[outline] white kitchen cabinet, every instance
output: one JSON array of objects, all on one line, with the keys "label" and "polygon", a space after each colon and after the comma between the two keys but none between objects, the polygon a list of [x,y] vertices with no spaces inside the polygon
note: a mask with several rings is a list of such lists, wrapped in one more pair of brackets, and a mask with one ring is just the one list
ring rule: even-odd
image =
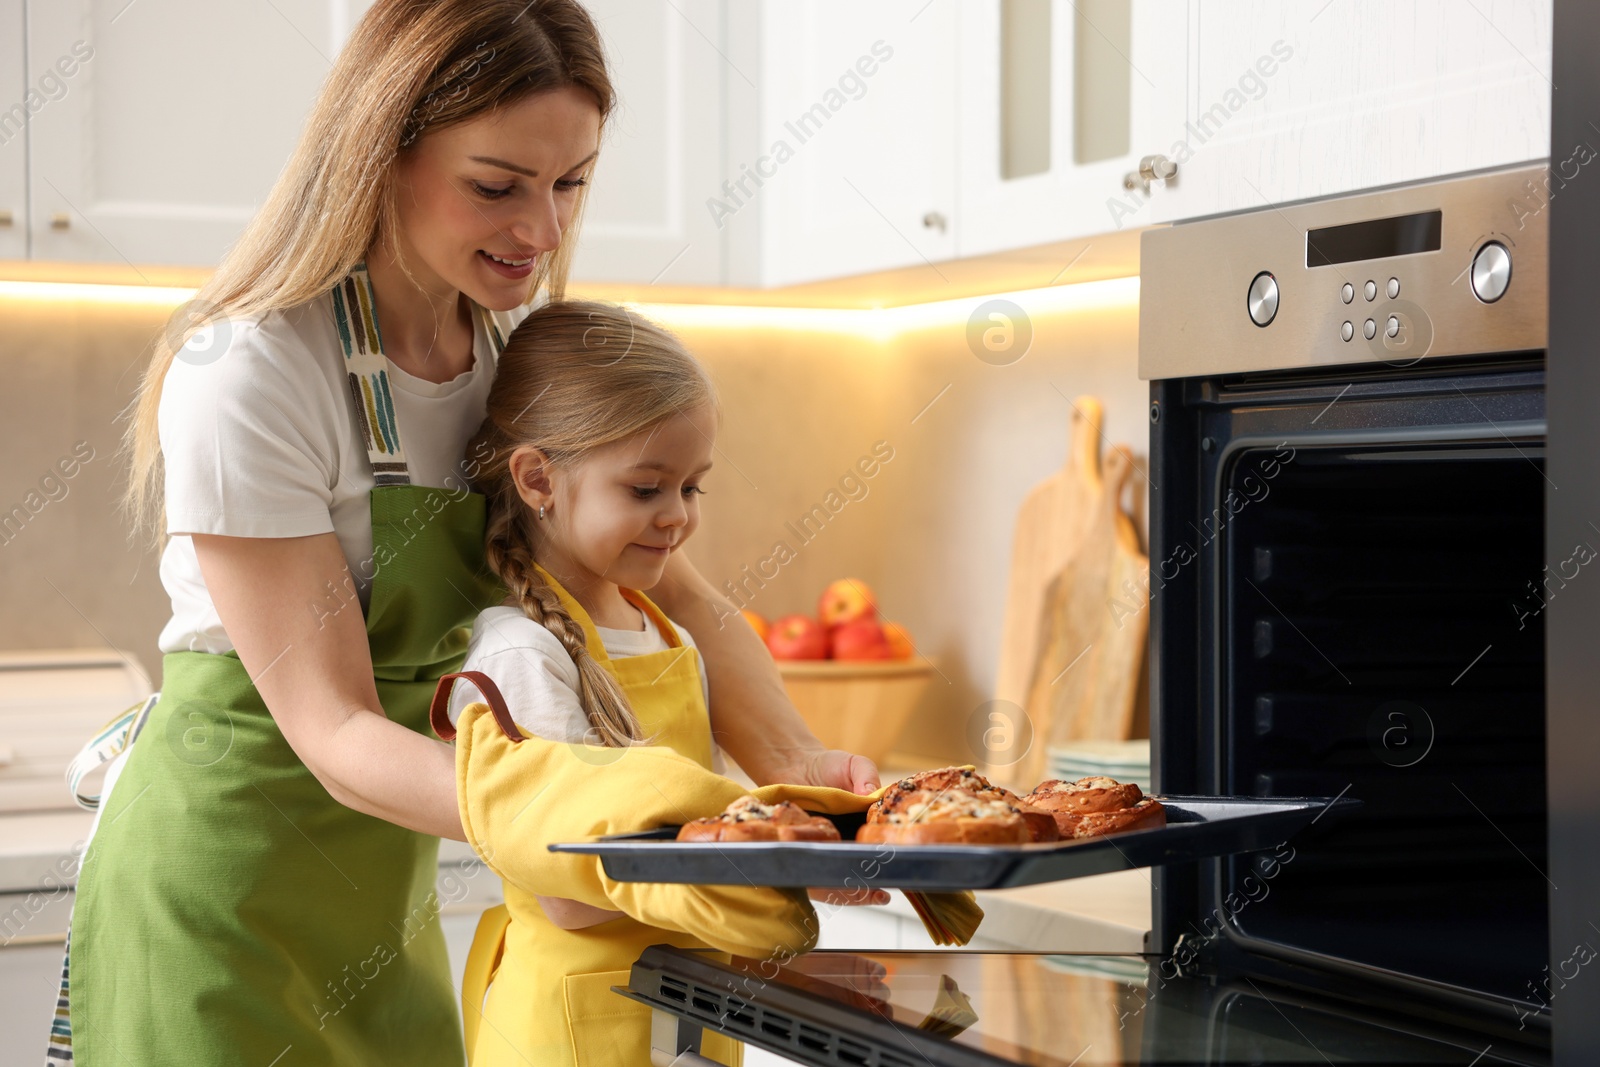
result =
[{"label": "white kitchen cabinet", "polygon": [[1154,190],[1147,211],[1132,222],[1190,218],[1538,159],[1549,156],[1551,0],[1409,0],[1263,0],[1219,2],[1189,1],[1192,83],[1183,141],[1190,151],[1174,184]]},{"label": "white kitchen cabinet", "polygon": [[724,5],[717,0],[689,0],[643,4],[635,0],[587,0],[586,4],[602,35],[617,104],[606,130],[589,191],[572,276],[580,280],[681,284],[719,284],[723,281],[724,258],[720,231],[702,203],[722,180],[724,141],[722,114],[726,84],[719,44],[724,32]]},{"label": "white kitchen cabinet", "polygon": [[888,0],[865,5],[849,0],[771,0],[640,5],[634,0],[596,0],[590,5],[605,38],[621,111],[609,127],[590,197],[573,277],[581,280],[770,287],[936,261],[955,254],[955,0]]},{"label": "white kitchen cabinet", "polygon": [[[1188,18],[1185,4],[1171,0],[1036,0],[1030,3],[1001,0],[962,0],[960,6],[959,203],[956,215],[957,252],[966,257],[1117,230],[1124,211],[1142,209],[1142,201],[1128,201],[1124,181],[1145,156],[1166,153],[1182,135],[1187,87]],[[1045,67],[1033,81],[1007,82],[1020,61],[1008,52],[1029,40]],[[1013,113],[1031,108],[1033,121],[1017,122]],[[1007,18],[1033,21],[1009,29]],[[1015,155],[1026,157],[1018,174]]]},{"label": "white kitchen cabinet", "polygon": [[50,69],[59,73],[62,90],[30,118],[30,174],[32,257],[43,260],[198,265],[215,265],[263,200],[295,146],[307,112],[336,52],[370,0],[278,0],[274,3],[209,4],[152,0],[27,0],[27,71],[35,84]]},{"label": "white kitchen cabinet", "polygon": [[[21,259],[27,256],[26,186],[27,180],[27,150],[26,127],[30,88],[25,72],[22,28],[24,24],[23,0],[0,0],[0,259]],[[45,98],[42,92],[34,100],[41,105]]]},{"label": "white kitchen cabinet", "polygon": [[777,286],[939,261],[955,256],[957,52],[957,0],[882,0],[868,5],[850,0],[765,0],[731,9],[730,57],[755,85],[734,72],[728,83],[730,143],[724,185],[712,191],[704,209],[716,213],[728,235],[728,279],[738,285]]}]

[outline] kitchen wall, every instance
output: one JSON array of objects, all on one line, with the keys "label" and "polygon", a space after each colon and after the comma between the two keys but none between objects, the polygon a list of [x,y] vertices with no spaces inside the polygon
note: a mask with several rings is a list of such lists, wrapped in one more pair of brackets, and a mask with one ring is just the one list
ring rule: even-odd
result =
[{"label": "kitchen wall", "polygon": [[[1013,516],[1028,489],[1063,463],[1072,396],[1093,392],[1107,404],[1107,437],[1145,451],[1147,394],[1137,375],[1137,282],[1124,279],[1014,295],[1032,326],[1027,354],[1005,365],[980,360],[968,338],[974,300],[877,311],[647,305],[644,310],[678,331],[717,378],[726,411],[701,527],[689,553],[715,584],[740,583],[750,607],[768,616],[811,611],[824,584],[837,577],[859,577],[878,591],[882,613],[907,625],[922,652],[935,658],[939,669],[899,747],[903,753],[940,760],[966,760],[965,720],[993,688]],[[5,462],[0,474],[0,511],[21,506],[29,519],[0,533],[0,648],[115,646],[135,655],[160,684],[156,636],[169,611],[151,547],[130,543],[113,506],[125,470],[117,415],[132,399],[149,340],[163,324],[167,307],[0,298],[5,376],[0,396]],[[805,540],[798,521],[832,490],[849,502]],[[839,482],[881,441],[894,455],[856,489]],[[794,553],[774,576],[771,558],[779,541]]]},{"label": "kitchen wall", "polygon": [[119,304],[96,300],[21,299],[0,295],[0,367],[0,438],[4,459],[0,474],[0,649],[115,647],[133,654],[158,683],[160,677],[156,638],[170,611],[151,546],[130,541],[113,502],[125,482],[126,464],[117,456],[123,424],[116,417],[134,396],[150,342],[175,304]]}]

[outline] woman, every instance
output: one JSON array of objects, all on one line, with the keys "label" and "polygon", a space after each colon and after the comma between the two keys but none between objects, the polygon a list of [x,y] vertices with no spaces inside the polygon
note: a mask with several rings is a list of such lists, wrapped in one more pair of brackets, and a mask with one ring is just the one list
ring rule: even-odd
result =
[{"label": "woman", "polygon": [[[215,347],[159,345],[144,378],[129,442],[134,462],[128,504],[142,516],[165,468],[162,575],[175,611],[162,635],[163,695],[133,744],[83,860],[51,1060],[84,1063],[461,1063],[461,1028],[433,896],[438,836],[461,839],[451,749],[428,735],[427,710],[436,679],[460,666],[472,617],[506,595],[483,564],[483,498],[467,491],[460,461],[480,421],[498,344],[539,295],[562,295],[587,181],[614,97],[593,23],[574,0],[379,0],[362,20],[328,78],[297,149],[261,212],[196,299],[211,315]],[[678,554],[652,595],[700,642],[720,704],[741,714],[712,721],[717,740],[758,782],[793,780],[869,792],[878,782],[870,760],[822,748],[791,709],[765,652],[748,628],[719,626],[712,587]]]}]

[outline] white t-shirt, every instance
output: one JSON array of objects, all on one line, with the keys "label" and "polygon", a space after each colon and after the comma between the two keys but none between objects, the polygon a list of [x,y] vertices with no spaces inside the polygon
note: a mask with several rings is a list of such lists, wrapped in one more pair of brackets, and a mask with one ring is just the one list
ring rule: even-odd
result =
[{"label": "white t-shirt", "polygon": [[[174,613],[158,639],[160,650],[220,653],[232,649],[199,569],[190,533],[286,538],[334,532],[346,557],[363,613],[369,604],[373,550],[368,494],[374,484],[329,300],[324,296],[293,308],[233,322],[217,344],[223,354],[204,364],[176,357],[166,373],[159,409],[159,432],[165,467],[166,524],[170,539],[162,555],[160,574]],[[474,314],[473,366],[448,382],[434,384],[388,364],[396,417],[413,484],[462,493],[467,489],[462,467],[468,441],[481,425],[494,372],[494,349],[480,318]],[[545,298],[542,294],[532,305],[494,315],[503,337]],[[335,610],[351,596],[349,590],[329,591],[328,610]]]},{"label": "white t-shirt", "polygon": [[[514,721],[532,736],[563,743],[584,743],[590,723],[580,704],[578,668],[555,635],[514,606],[498,606],[482,611],[475,620],[463,669],[479,671],[490,677],[503,696]],[[671,647],[653,621],[640,611],[642,630],[595,627],[607,654],[616,659],[665,650]],[[453,725],[469,703],[483,700],[478,688],[468,680],[460,679],[452,691],[448,714]],[[703,698],[709,708],[709,687],[702,659],[697,658]],[[713,743],[712,771],[725,773],[721,750]],[[686,629],[673,623],[686,649],[697,647]]]}]

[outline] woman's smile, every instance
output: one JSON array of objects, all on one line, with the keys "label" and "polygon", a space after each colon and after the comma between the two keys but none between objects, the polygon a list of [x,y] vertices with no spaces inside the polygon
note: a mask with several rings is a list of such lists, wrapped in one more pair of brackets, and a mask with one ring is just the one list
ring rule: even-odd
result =
[{"label": "woman's smile", "polygon": [[522,279],[528,277],[533,271],[536,258],[511,258],[501,257],[480,249],[477,254],[480,261],[497,274],[508,279]]}]

